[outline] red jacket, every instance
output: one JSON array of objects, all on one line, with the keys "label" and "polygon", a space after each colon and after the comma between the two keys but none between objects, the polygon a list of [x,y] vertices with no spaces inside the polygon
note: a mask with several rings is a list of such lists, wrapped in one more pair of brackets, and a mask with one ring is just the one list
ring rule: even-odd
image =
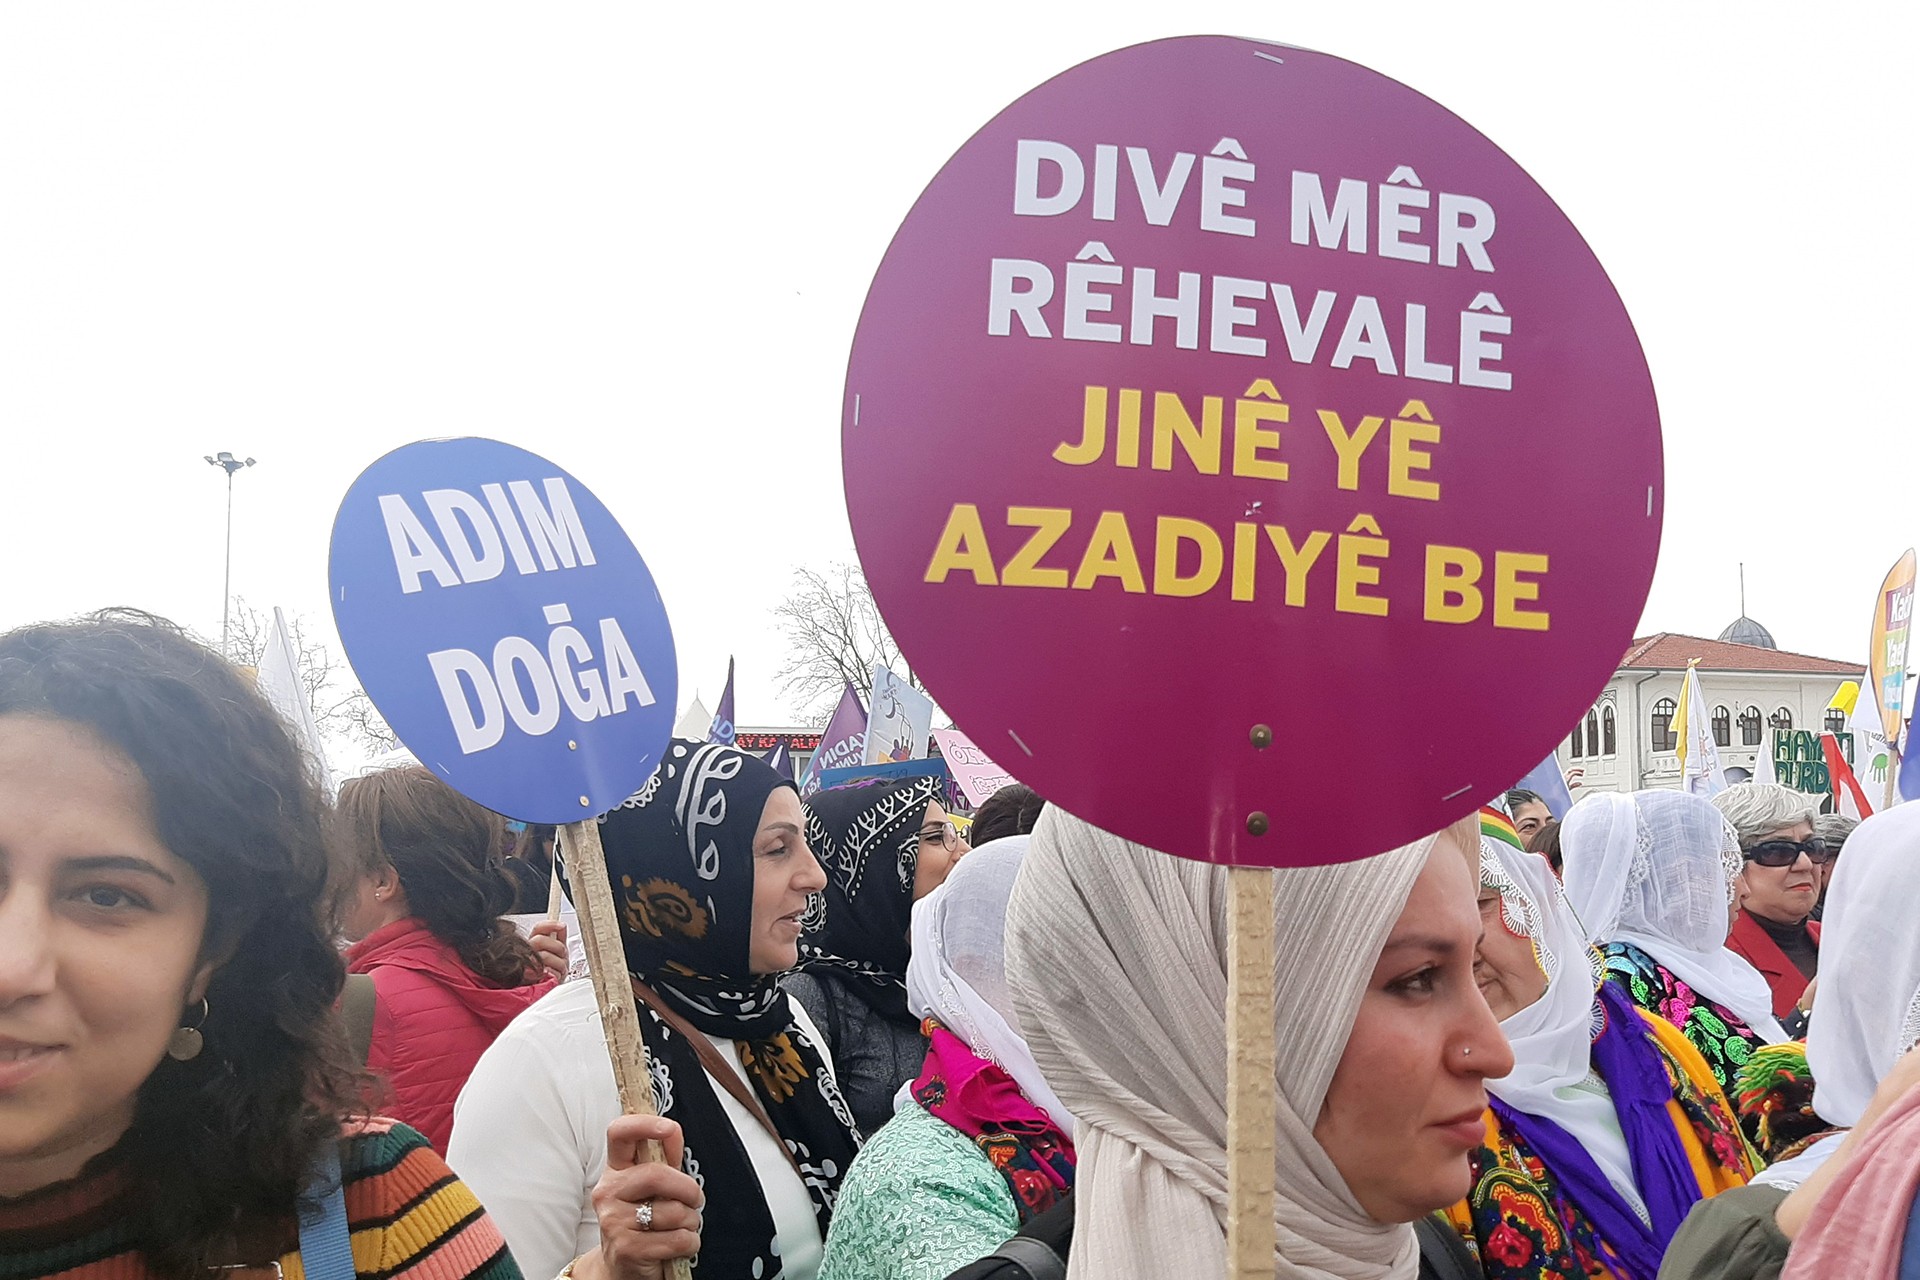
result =
[{"label": "red jacket", "polygon": [[421,920],[410,917],[380,928],[347,950],[348,968],[354,974],[371,974],[375,989],[375,1009],[367,1067],[389,1080],[392,1096],[383,1112],[416,1128],[444,1157],[451,1128],[453,1104],[481,1054],[515,1016],[554,987],[551,976],[518,988],[497,988],[465,965],[451,947],[432,934]]},{"label": "red jacket", "polygon": [[[1775,1017],[1784,1018],[1791,1014],[1810,982],[1756,920],[1743,911],[1737,917],[1726,944],[1728,948],[1748,960],[1766,979],[1772,991]],[[1820,923],[1809,920],[1806,925],[1817,949],[1820,937]]]}]

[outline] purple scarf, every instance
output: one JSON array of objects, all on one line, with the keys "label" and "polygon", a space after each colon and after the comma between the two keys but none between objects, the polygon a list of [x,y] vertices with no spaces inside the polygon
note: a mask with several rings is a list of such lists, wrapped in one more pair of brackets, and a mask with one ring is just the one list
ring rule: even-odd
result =
[{"label": "purple scarf", "polygon": [[1668,1243],[1702,1193],[1669,1111],[1674,1089],[1658,1044],[1627,997],[1614,983],[1601,983],[1599,994],[1606,1022],[1592,1049],[1593,1064],[1606,1084],[1627,1144],[1634,1179],[1653,1223],[1650,1229],[1616,1190],[1585,1149],[1554,1121],[1513,1110],[1497,1099],[1490,1100],[1497,1117],[1539,1155],[1563,1195],[1592,1225],[1597,1239],[1610,1256],[1605,1260],[1625,1280],[1655,1280]]}]

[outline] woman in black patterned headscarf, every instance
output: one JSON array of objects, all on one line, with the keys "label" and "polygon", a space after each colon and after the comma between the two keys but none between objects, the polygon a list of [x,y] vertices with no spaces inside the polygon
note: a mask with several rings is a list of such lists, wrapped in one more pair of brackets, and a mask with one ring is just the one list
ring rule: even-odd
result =
[{"label": "woman in black patterned headscarf", "polygon": [[[753,757],[730,747],[675,740],[660,768],[639,793],[601,819],[600,831],[659,1112],[682,1126],[685,1170],[701,1183],[706,1198],[698,1274],[711,1280],[814,1280],[835,1197],[860,1140],[812,1025],[778,985],[777,975],[795,964],[802,917],[826,879],[805,838],[805,817],[795,786]],[[573,1101],[544,1110],[548,1100],[590,1096],[617,1113],[590,983],[565,985],[510,1026],[474,1073],[482,1097],[517,1087],[525,1097],[513,1120],[489,1119],[476,1104],[457,1117],[454,1146],[471,1164],[500,1170],[487,1187],[506,1207],[508,1241],[530,1274],[551,1275],[574,1239],[548,1249],[544,1240],[563,1231],[593,1232],[592,1206],[546,1206],[535,1184],[549,1179],[543,1159],[548,1130],[578,1129],[583,1156],[612,1115],[577,1118]],[[594,1083],[560,1078],[530,1080],[526,1057],[543,1063],[579,1057],[577,1027],[591,1019]]]},{"label": "woman in black patterned headscarf", "polygon": [[862,1133],[870,1135],[891,1117],[899,1088],[918,1076],[929,1046],[908,1006],[905,986],[912,904],[939,885],[954,862],[969,849],[935,798],[942,784],[929,776],[893,782],[858,783],[816,794],[807,803],[806,837],[827,870],[828,884],[809,912],[801,945],[802,969],[784,979],[789,993],[804,1006],[825,1037],[840,1082]]}]

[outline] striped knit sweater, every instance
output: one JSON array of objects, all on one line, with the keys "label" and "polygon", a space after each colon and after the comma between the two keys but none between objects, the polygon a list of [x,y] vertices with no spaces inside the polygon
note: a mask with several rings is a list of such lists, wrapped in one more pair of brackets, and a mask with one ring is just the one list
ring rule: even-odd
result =
[{"label": "striped knit sweater", "polygon": [[[358,1124],[341,1143],[342,1175],[356,1271],[362,1280],[522,1280],[502,1237],[473,1195],[415,1130],[389,1120]],[[127,1191],[124,1169],[108,1154],[77,1178],[16,1199],[0,1199],[0,1280],[148,1280],[153,1275],[131,1240],[122,1204]],[[278,1260],[285,1280],[306,1280],[297,1247]]]}]

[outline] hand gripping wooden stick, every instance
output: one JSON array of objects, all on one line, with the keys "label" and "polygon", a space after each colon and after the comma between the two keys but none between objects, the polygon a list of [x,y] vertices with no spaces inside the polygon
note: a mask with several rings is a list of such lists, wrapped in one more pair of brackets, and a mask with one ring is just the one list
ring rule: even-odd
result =
[{"label": "hand gripping wooden stick", "polygon": [[[623,1111],[628,1114],[657,1115],[645,1049],[640,1036],[639,1023],[597,821],[568,823],[561,828],[561,844],[575,895],[575,907]],[[669,1280],[690,1280],[690,1264],[685,1258],[667,1264]],[[664,1160],[660,1143],[649,1141],[643,1146],[642,1158],[650,1163]]]}]

